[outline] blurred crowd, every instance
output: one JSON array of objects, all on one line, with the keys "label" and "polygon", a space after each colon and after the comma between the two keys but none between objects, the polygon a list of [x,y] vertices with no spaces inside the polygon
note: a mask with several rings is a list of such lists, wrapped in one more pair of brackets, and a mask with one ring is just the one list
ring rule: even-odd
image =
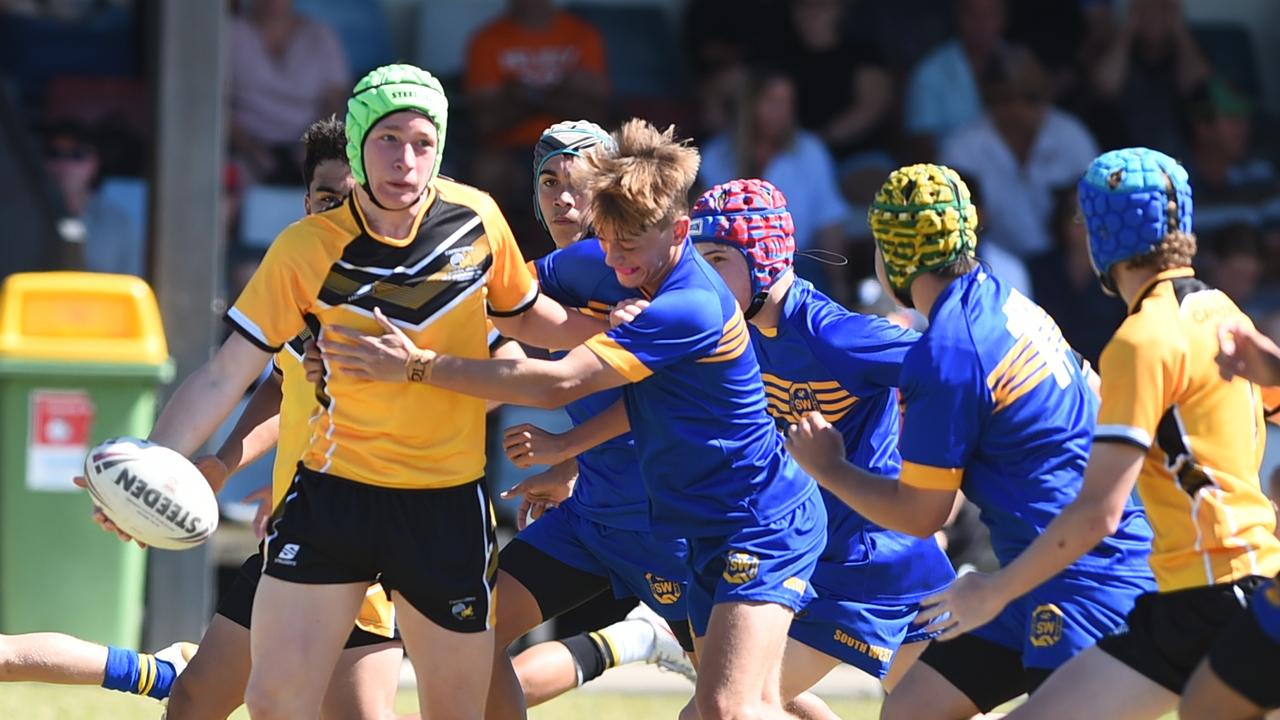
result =
[{"label": "blurred crowd", "polygon": [[[762,176],[786,191],[795,220],[801,272],[852,308],[882,307],[870,276],[872,252],[864,212],[872,193],[890,170],[906,162],[936,160],[961,171],[979,196],[983,260],[1053,314],[1072,344],[1093,361],[1125,313],[1119,302],[1103,296],[1092,273],[1074,195],[1074,182],[1098,151],[1137,143],[1179,157],[1193,177],[1202,278],[1228,293],[1271,336],[1280,336],[1280,182],[1275,167],[1277,136],[1260,103],[1261,82],[1248,28],[1228,24],[1194,25],[1178,0],[1047,0],[1031,3],[996,0],[922,0],[912,3],[833,0],[690,0],[682,5],[556,3],[551,0],[489,0],[419,7],[462,30],[417,23],[437,38],[466,31],[456,72],[428,67],[446,78],[453,105],[445,172],[495,195],[530,257],[551,249],[531,214],[530,148],[543,128],[562,118],[588,118],[607,124],[635,114],[675,124],[703,150],[699,189],[737,176]],[[147,0],[0,0],[0,67],[38,137],[47,175],[61,202],[66,232],[83,234],[88,268],[142,274],[146,267],[144,220],[136,205],[144,195],[151,126],[146,80],[155,52],[148,47]],[[354,77],[390,56],[388,9],[376,0],[230,0],[225,38],[225,199],[229,295],[248,277],[281,219],[301,213],[297,194],[279,190],[300,183],[299,136],[312,120],[340,111]]]}]

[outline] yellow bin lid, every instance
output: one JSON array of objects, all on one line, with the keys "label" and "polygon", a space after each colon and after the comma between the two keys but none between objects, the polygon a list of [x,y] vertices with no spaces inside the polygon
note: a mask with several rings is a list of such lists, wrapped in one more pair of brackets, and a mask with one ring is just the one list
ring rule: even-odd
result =
[{"label": "yellow bin lid", "polygon": [[157,302],[147,282],[135,276],[78,272],[15,273],[6,279],[0,292],[0,357],[39,360],[161,364],[168,360],[168,351]]}]

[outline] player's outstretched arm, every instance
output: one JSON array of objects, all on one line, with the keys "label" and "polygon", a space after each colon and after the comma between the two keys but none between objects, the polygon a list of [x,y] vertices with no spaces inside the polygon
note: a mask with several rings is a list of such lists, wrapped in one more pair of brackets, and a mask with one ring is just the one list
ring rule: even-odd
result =
[{"label": "player's outstretched arm", "polygon": [[941,631],[940,640],[951,639],[986,624],[1008,604],[1059,573],[1117,529],[1141,468],[1145,453],[1141,448],[1118,442],[1094,442],[1081,492],[1031,545],[1006,567],[991,575],[972,573],[961,577],[945,591],[922,601],[924,608],[916,620],[927,624],[928,631]]},{"label": "player's outstretched arm", "polygon": [[1237,375],[1263,386],[1280,386],[1280,349],[1274,342],[1254,328],[1237,322],[1223,324],[1219,329],[1220,350],[1217,359],[1222,375],[1229,380]]},{"label": "player's outstretched arm", "polygon": [[188,377],[173,394],[158,418],[150,436],[150,440],[189,456],[201,446],[229,415],[245,391],[265,366],[271,355],[237,333],[233,333],[210,360]]},{"label": "player's outstretched arm", "polygon": [[543,293],[529,309],[513,317],[491,316],[491,320],[502,334],[534,346],[553,350],[574,348],[593,336],[608,329],[608,323],[582,313],[569,310]]},{"label": "player's outstretched arm", "polygon": [[551,409],[598,391],[627,384],[628,380],[584,346],[577,346],[561,359],[552,361],[527,358],[513,359],[476,359],[442,355],[418,347],[379,311],[375,310],[375,317],[386,333],[377,337],[365,335],[359,331],[338,326],[327,329],[317,345],[330,372],[344,373],[353,377],[386,382],[406,381],[426,383],[464,394],[496,401]]},{"label": "player's outstretched arm", "polygon": [[510,461],[518,467],[527,468],[537,464],[556,465],[573,458],[629,431],[630,427],[624,402],[620,399],[604,411],[563,433],[551,433],[527,423],[508,428],[504,433],[504,448]]},{"label": "player's outstretched arm", "polygon": [[786,436],[786,448],[806,472],[822,486],[869,520],[883,527],[923,538],[931,536],[946,524],[955,502],[956,490],[933,490],[906,485],[893,478],[874,475],[857,468],[846,460],[844,442],[840,432],[815,411],[802,416],[800,423],[791,426]]},{"label": "player's outstretched arm", "polygon": [[277,373],[272,372],[255,390],[237,422],[228,436],[214,455],[198,458],[194,461],[209,481],[215,492],[220,492],[226,481],[235,472],[259,459],[276,445],[279,435],[279,411],[282,398],[281,381]]}]

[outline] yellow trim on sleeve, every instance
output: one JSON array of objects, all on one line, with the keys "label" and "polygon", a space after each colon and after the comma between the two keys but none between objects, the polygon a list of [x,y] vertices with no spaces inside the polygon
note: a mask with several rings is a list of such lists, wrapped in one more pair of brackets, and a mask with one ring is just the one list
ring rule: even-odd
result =
[{"label": "yellow trim on sleeve", "polygon": [[587,340],[584,344],[587,348],[608,365],[631,382],[638,382],[652,375],[652,371],[646,366],[633,354],[624,348],[605,333],[600,333]]},{"label": "yellow trim on sleeve", "polygon": [[963,468],[943,468],[903,461],[899,480],[908,485],[924,489],[937,490],[956,490],[960,488],[963,478]]}]

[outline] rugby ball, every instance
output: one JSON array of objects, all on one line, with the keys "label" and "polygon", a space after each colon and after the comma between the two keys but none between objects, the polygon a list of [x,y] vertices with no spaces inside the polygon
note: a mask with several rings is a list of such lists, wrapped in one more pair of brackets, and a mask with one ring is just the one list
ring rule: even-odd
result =
[{"label": "rugby ball", "polygon": [[134,438],[118,438],[106,441],[91,450],[85,460],[85,476],[88,491],[105,515],[122,530],[138,540],[152,547],[173,550],[187,549],[201,543],[216,530],[219,514],[215,495],[203,475],[186,457],[166,447]]}]

